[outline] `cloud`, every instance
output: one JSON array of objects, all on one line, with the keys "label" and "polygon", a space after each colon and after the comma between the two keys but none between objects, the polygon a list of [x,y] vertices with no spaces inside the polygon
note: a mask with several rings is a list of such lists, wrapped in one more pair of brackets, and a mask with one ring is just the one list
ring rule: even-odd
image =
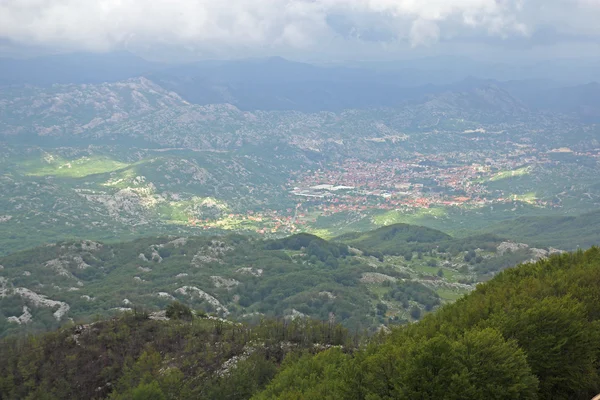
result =
[{"label": "cloud", "polygon": [[583,36],[600,39],[600,0],[151,0],[0,0],[0,38],[22,45],[55,47],[68,49],[100,51],[153,45],[220,51],[284,49],[313,50],[336,44],[401,43],[416,48],[459,38],[478,38],[498,40],[527,40],[534,38],[541,43],[535,33],[539,29],[553,32],[553,41]]}]

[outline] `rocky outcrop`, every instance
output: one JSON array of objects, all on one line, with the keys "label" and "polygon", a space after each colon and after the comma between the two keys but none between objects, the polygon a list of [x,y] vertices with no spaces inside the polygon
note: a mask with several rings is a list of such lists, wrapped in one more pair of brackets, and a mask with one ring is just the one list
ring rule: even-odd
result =
[{"label": "rocky outcrop", "polygon": [[56,320],[60,321],[67,313],[70,309],[70,307],[67,303],[59,301],[52,300],[43,295],[34,292],[26,288],[16,288],[12,290],[12,294],[19,296],[28,302],[37,307],[58,308],[53,314]]},{"label": "rocky outcrop", "polygon": [[396,282],[398,280],[397,279],[391,276],[380,273],[372,272],[365,272],[367,273],[363,273],[360,282],[365,283],[382,283],[388,281],[392,282]]},{"label": "rocky outcrop", "polygon": [[32,321],[32,314],[31,314],[29,309],[27,306],[23,306],[23,311],[22,315],[18,317],[14,316],[9,317],[8,316],[7,321],[12,323],[16,323],[20,325],[22,324],[26,324]]},{"label": "rocky outcrop", "polygon": [[257,269],[250,267],[244,267],[236,269],[236,273],[237,273],[245,275],[250,275],[258,277],[262,276],[263,272],[264,272],[263,269]]},{"label": "rocky outcrop", "polygon": [[224,287],[228,289],[232,289],[240,284],[240,282],[234,279],[230,279],[219,276],[212,276],[210,277],[211,279],[213,284],[216,288],[220,288]]},{"label": "rocky outcrop", "polygon": [[207,302],[219,312],[223,313],[226,317],[229,313],[228,309],[219,302],[216,298],[200,289],[196,287],[192,286],[183,286],[175,291],[175,293],[187,296],[191,298],[198,298],[203,300]]}]

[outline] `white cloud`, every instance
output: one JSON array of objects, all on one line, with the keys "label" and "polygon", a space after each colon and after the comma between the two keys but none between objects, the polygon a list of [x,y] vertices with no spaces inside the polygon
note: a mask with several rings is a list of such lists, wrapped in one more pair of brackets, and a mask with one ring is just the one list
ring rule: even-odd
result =
[{"label": "white cloud", "polygon": [[600,35],[600,0],[151,0],[0,0],[0,37],[20,44],[90,50],[103,50],[152,44],[211,49],[263,49],[267,48],[316,49],[326,43],[338,42],[342,33],[328,23],[330,16],[335,15],[351,26],[345,26],[345,42],[362,41],[361,37],[383,38],[387,41],[405,41],[414,47],[430,45],[441,39],[457,37],[521,37],[525,38],[538,28],[551,26],[556,32],[572,35]]},{"label": "white cloud", "polygon": [[440,33],[440,29],[435,22],[422,19],[417,19],[419,20],[414,21],[411,27],[410,33],[411,45],[414,47],[422,45],[427,45],[436,42],[439,38]]}]

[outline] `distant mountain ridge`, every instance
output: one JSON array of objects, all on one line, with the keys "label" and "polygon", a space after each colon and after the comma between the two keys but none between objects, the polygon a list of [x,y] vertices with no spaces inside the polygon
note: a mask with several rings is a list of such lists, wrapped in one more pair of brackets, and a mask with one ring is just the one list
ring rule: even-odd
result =
[{"label": "distant mountain ridge", "polygon": [[[599,112],[597,106],[600,95],[600,88],[594,83],[576,86],[564,86],[545,79],[502,82],[496,79],[477,79],[472,77],[479,69],[467,69],[463,75],[454,75],[445,81],[433,76],[427,81],[427,73],[440,74],[432,70],[416,71],[410,62],[405,69],[389,69],[337,66],[320,66],[286,60],[279,57],[222,61],[205,61],[174,66],[147,61],[128,52],[104,54],[87,54],[83,53],[48,56],[27,60],[0,59],[0,87],[25,85],[48,86],[55,84],[86,84],[109,83],[144,76],[170,91],[174,91],[187,101],[200,105],[230,103],[244,111],[263,110],[292,110],[309,112],[386,107],[397,107],[450,91],[468,92],[493,86],[498,87],[528,106],[555,112],[574,113],[587,120],[597,120]],[[415,78],[415,71],[424,76]]]}]

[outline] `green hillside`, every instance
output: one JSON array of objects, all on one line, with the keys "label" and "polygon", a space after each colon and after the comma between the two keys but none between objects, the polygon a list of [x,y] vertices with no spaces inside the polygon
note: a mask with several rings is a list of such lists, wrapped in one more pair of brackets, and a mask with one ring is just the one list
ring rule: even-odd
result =
[{"label": "green hillside", "polygon": [[380,251],[386,253],[395,252],[407,243],[430,243],[437,242],[449,239],[450,236],[440,231],[430,228],[406,224],[393,224],[368,232],[363,233],[355,232],[342,235],[336,238],[337,240],[359,248],[369,249],[372,251]]},{"label": "green hillside", "polygon": [[515,240],[526,240],[530,243],[543,246],[551,246],[563,249],[572,250],[579,248],[587,248],[600,243],[600,210],[576,216],[538,216],[522,217],[492,225],[486,230],[495,234],[505,237],[509,237]]},{"label": "green hillside", "polygon": [[600,391],[598,363],[600,359],[600,304],[597,300],[600,295],[600,249],[593,248],[585,252],[555,256],[548,260],[507,270],[488,283],[480,285],[473,293],[427,317],[423,321],[405,328],[394,329],[391,334],[377,338],[366,348],[353,352],[332,349],[316,356],[306,355],[298,360],[290,359],[264,392],[254,397],[258,399],[293,398],[369,399],[414,399],[418,398],[471,399],[589,399]]},{"label": "green hillside", "polygon": [[553,256],[549,259],[507,270],[452,305],[445,306],[416,323],[362,339],[331,322],[315,322],[305,319],[272,321],[264,320],[258,325],[241,324],[213,317],[195,316],[182,303],[169,303],[165,314],[127,313],[119,318],[78,325],[39,336],[3,339],[0,343],[0,398],[65,399],[71,398],[108,399],[343,399],[532,399],[587,400],[599,392],[600,324],[600,249],[593,248],[587,251]]},{"label": "green hillside", "polygon": [[522,262],[547,256],[550,251],[509,242],[492,235],[483,235],[462,239],[452,238],[441,232],[426,228],[404,225],[397,225],[362,234],[352,234],[330,241],[305,233],[269,240],[244,235],[151,237],[130,242],[104,243],[89,240],[63,241],[16,253],[0,258],[0,336],[26,332],[33,333],[57,328],[70,320],[87,321],[95,315],[113,315],[138,307],[153,311],[162,309],[171,301],[178,300],[197,310],[225,317],[251,321],[266,317],[308,317],[323,320],[332,318],[353,330],[375,330],[384,325],[402,324],[419,319],[422,315],[473,290],[476,283],[490,279],[497,272]]}]

